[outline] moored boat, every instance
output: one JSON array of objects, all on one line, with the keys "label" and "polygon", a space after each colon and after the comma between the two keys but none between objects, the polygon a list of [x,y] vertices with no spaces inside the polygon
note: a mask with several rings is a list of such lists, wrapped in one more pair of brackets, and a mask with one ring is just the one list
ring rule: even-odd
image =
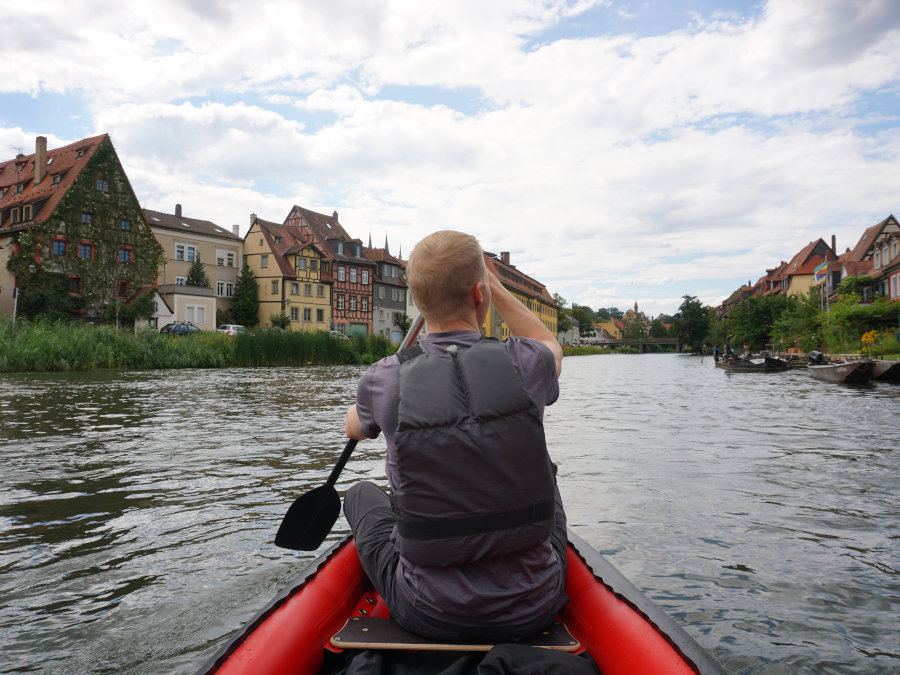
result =
[{"label": "moored boat", "polygon": [[782,359],[768,356],[760,356],[758,357],[727,359],[721,359],[715,363],[716,367],[735,372],[779,372],[789,369],[788,363]]},{"label": "moored boat", "polygon": [[866,382],[873,378],[875,370],[875,362],[870,359],[863,359],[851,361],[826,363],[818,365],[811,364],[806,367],[812,376],[824,381],[838,383],[855,383]]},{"label": "moored boat", "polygon": [[872,379],[891,381],[900,381],[900,360],[888,360],[874,359],[874,369]]},{"label": "moored boat", "polygon": [[[246,674],[263,675],[321,672],[327,655],[342,651],[330,644],[334,635],[353,617],[388,618],[389,613],[382,599],[371,586],[360,564],[352,537],[347,537],[332,546],[297,577],[265,608],[245,625],[199,672],[222,675]],[[681,673],[720,674],[724,672],[717,662],[679,626],[626,579],[604,558],[569,529],[567,592],[570,601],[559,617],[578,644],[578,649],[589,654],[604,675],[632,673]]]}]

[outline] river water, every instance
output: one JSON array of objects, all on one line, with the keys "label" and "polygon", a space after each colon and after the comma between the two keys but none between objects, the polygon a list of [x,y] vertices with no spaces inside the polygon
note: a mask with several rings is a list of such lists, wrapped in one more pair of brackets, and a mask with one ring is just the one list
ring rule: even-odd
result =
[{"label": "river water", "polygon": [[[776,374],[730,373],[714,368],[712,360],[671,354],[568,357],[564,361],[560,401],[546,411],[547,435],[571,526],[671,615],[732,673],[875,673],[900,671],[900,534],[898,497],[900,384],[828,385],[797,371]],[[271,543],[283,513],[297,495],[323,483],[343,445],[342,418],[362,369],[355,367],[296,368],[3,375],[0,384],[0,673],[192,673],[314,555],[279,550]],[[380,440],[360,443],[337,486],[340,492],[362,477],[385,484]],[[326,545],[348,531],[341,517]]]}]

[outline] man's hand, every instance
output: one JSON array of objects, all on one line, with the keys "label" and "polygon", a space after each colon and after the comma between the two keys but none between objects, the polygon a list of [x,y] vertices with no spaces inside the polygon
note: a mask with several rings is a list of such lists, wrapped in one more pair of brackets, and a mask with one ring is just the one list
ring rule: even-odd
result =
[{"label": "man's hand", "polygon": [[487,272],[491,293],[491,299],[495,307],[507,325],[512,335],[532,338],[546,345],[554,356],[557,377],[561,372],[562,350],[557,340],[537,316],[506,289],[492,270],[488,268]]}]

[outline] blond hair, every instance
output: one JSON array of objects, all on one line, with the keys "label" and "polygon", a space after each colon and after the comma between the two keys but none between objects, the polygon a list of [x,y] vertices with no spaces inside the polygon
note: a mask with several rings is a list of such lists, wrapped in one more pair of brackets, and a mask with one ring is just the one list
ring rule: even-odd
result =
[{"label": "blond hair", "polygon": [[468,299],[475,283],[479,282],[486,283],[486,272],[482,248],[475,237],[458,231],[442,230],[427,236],[418,243],[410,255],[407,271],[408,283],[414,302],[426,319],[441,321],[464,318],[468,307]]}]

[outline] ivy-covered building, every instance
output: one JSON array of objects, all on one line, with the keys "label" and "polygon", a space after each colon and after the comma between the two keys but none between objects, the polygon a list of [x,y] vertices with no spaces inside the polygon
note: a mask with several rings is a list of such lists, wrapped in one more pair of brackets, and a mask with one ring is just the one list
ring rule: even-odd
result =
[{"label": "ivy-covered building", "polygon": [[[162,250],[153,235],[108,134],[103,134],[48,151],[46,137],[37,137],[34,155],[21,155],[0,164],[0,315],[44,313],[59,317],[95,319],[115,315],[117,311],[132,312],[139,297],[150,306],[147,290],[155,285]],[[13,289],[19,289],[17,300]]]}]

